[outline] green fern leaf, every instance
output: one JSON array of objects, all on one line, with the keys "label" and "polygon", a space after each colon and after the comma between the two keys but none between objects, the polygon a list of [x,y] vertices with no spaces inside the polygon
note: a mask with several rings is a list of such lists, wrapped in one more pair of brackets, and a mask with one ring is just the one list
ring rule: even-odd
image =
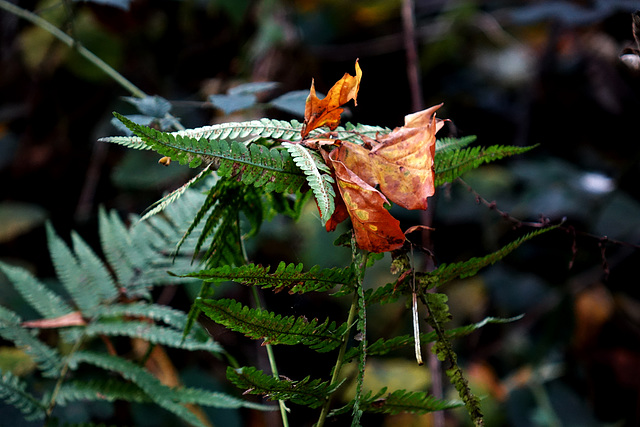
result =
[{"label": "green fern leaf", "polygon": [[309,186],[312,190],[321,214],[321,218],[323,226],[329,220],[335,209],[334,199],[335,197],[335,192],[333,188],[334,180],[331,175],[331,171],[317,152],[310,150],[300,144],[282,143],[291,155],[295,163],[305,174]]},{"label": "green fern leaf", "polygon": [[477,138],[475,135],[458,138],[451,138],[447,137],[440,139],[436,140],[436,153],[439,155],[452,151],[461,149],[474,142]]},{"label": "green fern leaf", "polygon": [[133,383],[114,378],[98,379],[84,381],[74,381],[64,383],[60,388],[56,396],[56,404],[63,406],[69,403],[77,401],[107,401],[112,402],[116,400],[122,400],[130,402],[142,403],[151,402],[152,400],[140,387]]},{"label": "green fern leaf", "polygon": [[43,376],[52,378],[57,377],[60,373],[62,365],[62,358],[58,352],[38,339],[36,335],[21,325],[22,319],[15,313],[5,308],[0,306],[0,336],[6,340],[13,342],[19,348],[20,348],[33,359],[36,364],[42,371]]},{"label": "green fern leaf", "polygon": [[[182,330],[186,322],[187,318],[185,313],[167,306],[142,302],[135,302],[127,304],[117,304],[105,305],[98,308],[95,314],[95,318],[106,319],[104,318],[142,317],[156,321],[160,321],[169,326],[177,330]],[[202,327],[198,326],[193,332],[198,334],[193,339],[201,339],[208,336],[206,332]]]},{"label": "green fern leaf", "polygon": [[443,264],[432,272],[417,274],[416,277],[421,285],[428,289],[434,286],[440,286],[452,280],[459,278],[461,279],[475,275],[481,269],[497,262],[512,252],[527,241],[539,235],[558,228],[556,225],[551,227],[541,228],[535,231],[529,233],[513,241],[494,252],[483,257],[475,257],[465,261],[451,264]]},{"label": "green fern leaf", "polygon": [[360,124],[355,124],[347,122],[344,127],[340,126],[334,131],[336,135],[335,139],[345,140],[359,144],[362,144],[362,136],[375,139],[381,134],[386,134],[391,132],[391,129],[385,127]]},{"label": "green fern leaf", "polygon": [[[376,413],[382,413],[392,415],[403,413],[410,413],[421,414],[455,408],[463,406],[462,402],[441,400],[434,397],[424,392],[416,391],[397,390],[384,396],[373,398],[370,397],[360,402],[360,406],[364,411]],[[380,396],[379,392],[374,396]],[[382,394],[387,391],[383,389]]]},{"label": "green fern leaf", "polygon": [[9,372],[0,372],[0,398],[6,403],[19,409],[27,420],[31,421],[44,419],[45,415],[46,407],[32,395],[25,391],[26,385],[19,377],[15,376]]},{"label": "green fern leaf", "polygon": [[313,266],[309,272],[303,272],[303,265],[288,264],[281,262],[274,273],[269,273],[269,267],[264,267],[252,264],[235,267],[227,265],[220,267],[187,274],[179,277],[191,277],[214,283],[226,281],[233,281],[250,286],[259,286],[263,288],[271,288],[278,292],[286,288],[289,293],[324,292],[328,291],[339,285],[351,286],[355,278],[352,268],[348,267],[343,269],[323,269],[318,266]]},{"label": "green fern leaf", "polygon": [[451,182],[466,172],[476,168],[482,164],[498,160],[508,156],[521,154],[535,148],[535,146],[526,147],[506,146],[495,145],[488,147],[478,147],[458,149],[450,151],[445,150],[440,152],[436,151],[435,162],[435,185],[438,186],[448,182]]},{"label": "green fern leaf", "polygon": [[137,124],[116,113],[113,114],[139,136],[158,153],[193,167],[198,167],[203,163],[208,164],[212,163],[217,169],[219,175],[232,177],[248,185],[252,184],[264,191],[294,192],[301,187],[304,182],[304,174],[297,169],[290,156],[285,150],[274,148],[270,149],[262,145],[250,143],[248,147],[242,142],[191,137],[183,133],[164,133],[148,127]]},{"label": "green fern leaf", "polygon": [[[412,335],[403,335],[388,339],[381,338],[367,346],[367,354],[370,356],[381,356],[396,351],[414,346],[414,336]],[[523,315],[510,318],[502,318],[488,317],[479,322],[445,331],[447,339],[454,339],[466,336],[488,324],[500,324],[513,322],[522,319]],[[437,334],[433,331],[420,334],[420,343],[427,344],[437,340]],[[346,363],[358,356],[358,349],[352,348],[345,353],[344,361]]]},{"label": "green fern leaf", "polygon": [[69,365],[73,370],[80,363],[86,363],[111,371],[119,373],[122,377],[134,383],[158,405],[171,412],[193,425],[201,427],[205,427],[203,423],[190,411],[184,406],[176,402],[173,398],[174,393],[172,389],[164,385],[154,376],[145,369],[130,361],[114,356],[85,351],[81,351],[73,354],[69,357]]},{"label": "green fern leaf", "polygon": [[71,234],[73,246],[78,262],[79,267],[87,273],[87,280],[84,285],[97,294],[100,302],[109,302],[114,300],[119,296],[117,286],[110,273],[107,269],[104,264],[82,238],[77,233],[73,232]]},{"label": "green fern leaf", "polygon": [[73,300],[83,314],[90,315],[93,309],[99,305],[101,301],[100,295],[87,285],[90,280],[89,272],[82,269],[80,264],[72,252],[66,244],[55,232],[49,222],[46,226],[49,250],[58,278],[71,296]]},{"label": "green fern leaf", "polygon": [[188,188],[197,183],[205,177],[211,172],[210,170],[211,164],[207,164],[199,173],[180,187],[160,199],[154,203],[146,210],[141,219],[142,221],[164,210],[169,205],[173,203],[183,195]]},{"label": "green fern leaf", "polygon": [[44,318],[55,318],[71,313],[75,310],[67,304],[59,295],[51,290],[25,269],[13,266],[0,262],[0,269],[13,284],[15,288],[28,303],[32,307]]},{"label": "green fern leaf", "polygon": [[299,381],[294,381],[286,379],[277,379],[271,376],[267,375],[253,367],[244,367],[236,369],[228,366],[226,374],[229,380],[239,388],[246,390],[244,393],[265,395],[271,400],[288,400],[297,404],[314,408],[322,406],[326,401],[326,397],[335,391],[343,382],[338,382],[332,386],[328,381],[323,382],[318,379],[311,380],[309,376]]},{"label": "green fern leaf", "polygon": [[182,331],[141,321],[128,321],[124,322],[104,321],[96,321],[89,323],[86,327],[67,330],[70,339],[79,339],[83,336],[89,337],[102,336],[124,336],[142,339],[151,343],[193,351],[198,350],[208,351],[212,353],[220,353],[223,351],[220,345],[207,336],[205,340],[197,340],[191,335],[183,338]]},{"label": "green fern leaf", "polygon": [[[302,128],[302,124],[294,119],[290,122],[263,118],[264,119],[244,122],[231,122],[172,132],[172,136],[185,136],[190,138],[212,140],[237,139],[249,140],[261,137],[264,138],[281,139],[294,141],[300,139],[300,132]],[[143,139],[138,136],[115,136],[111,137],[100,138],[99,141],[120,144],[129,148],[140,149],[153,149]],[[119,114],[115,116],[119,119]]]},{"label": "green fern leaf", "polygon": [[[121,400],[129,402],[144,403],[152,402],[151,398],[135,383],[129,382],[114,378],[109,378],[105,380],[73,381],[62,384],[56,397],[56,404],[63,406],[73,401],[110,401]],[[257,410],[268,411],[278,410],[276,406],[257,404],[220,392],[213,392],[197,388],[181,387],[168,390],[172,400],[181,404],[192,404],[217,408],[232,409],[244,407]]]},{"label": "green fern leaf", "polygon": [[[465,278],[475,275],[481,269],[497,262],[512,252],[525,242],[541,234],[557,228],[557,226],[542,228],[527,234],[496,251],[483,257],[475,257],[465,261],[451,264],[442,264],[437,269],[427,273],[416,273],[416,279],[424,289],[441,286],[452,280],[459,278]],[[366,298],[368,304],[385,303],[389,303],[397,301],[401,296],[405,295],[411,291],[407,283],[399,284],[392,282],[372,290],[367,291]]]},{"label": "green fern leaf", "polygon": [[264,339],[264,343],[290,345],[303,344],[318,352],[328,352],[338,347],[342,343],[342,338],[347,331],[347,325],[343,324],[338,327],[334,322],[329,322],[329,319],[320,324],[317,319],[309,321],[304,317],[289,316],[285,317],[263,310],[249,308],[234,300],[228,299],[197,299],[196,304],[208,317],[234,331],[242,333],[253,339]]},{"label": "green fern leaf", "polygon": [[226,408],[230,409],[243,407],[251,409],[266,411],[276,411],[278,406],[258,404],[237,398],[233,396],[223,393],[210,391],[197,388],[181,388],[176,390],[176,397],[178,402],[185,404],[194,404],[202,406],[221,408]]}]

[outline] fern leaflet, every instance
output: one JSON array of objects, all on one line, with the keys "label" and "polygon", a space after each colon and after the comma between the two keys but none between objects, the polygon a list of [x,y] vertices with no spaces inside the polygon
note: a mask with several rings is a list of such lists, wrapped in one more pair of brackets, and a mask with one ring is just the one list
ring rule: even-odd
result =
[{"label": "fern leaflet", "polygon": [[[184,136],[197,139],[215,140],[228,139],[242,139],[262,137],[263,138],[277,138],[294,141],[300,139],[300,132],[302,128],[302,124],[295,120],[290,122],[263,118],[265,119],[242,122],[236,122],[224,123],[196,128],[183,130],[170,133],[174,136]],[[140,149],[152,149],[143,139],[138,136],[117,136],[112,137],[99,138],[99,141],[120,144],[129,148]]]},{"label": "fern leaflet", "polygon": [[329,220],[335,209],[334,199],[336,194],[332,185],[336,182],[331,175],[331,171],[317,152],[310,150],[300,144],[282,143],[291,155],[295,163],[305,174],[309,186],[312,190],[319,208],[323,226]]},{"label": "fern leaflet", "polygon": [[[373,356],[379,356],[388,354],[388,353],[410,347],[414,345],[414,335],[402,335],[389,339],[381,338],[367,346],[367,354]],[[510,318],[502,318],[488,317],[479,322],[452,329],[445,332],[448,339],[456,339],[467,335],[483,327],[488,324],[502,324],[516,321],[522,318],[522,315]],[[437,334],[433,331],[420,334],[420,341],[423,345],[437,340]],[[345,363],[358,356],[358,349],[352,348],[346,352],[344,359]]]},{"label": "fern leaflet", "polygon": [[440,139],[436,140],[436,153],[443,154],[447,152],[461,149],[474,142],[478,138],[473,135],[471,136],[467,136],[460,138],[451,138],[447,137]]},{"label": "fern leaflet", "polygon": [[188,274],[180,277],[193,277],[209,282],[235,281],[244,285],[253,285],[265,288],[273,288],[276,293],[286,288],[289,293],[323,292],[328,291],[339,285],[350,286],[355,278],[353,271],[349,266],[343,269],[323,269],[316,265],[307,272],[303,272],[303,265],[288,264],[281,262],[274,273],[269,273],[269,268],[253,264],[236,267],[226,265],[219,267]]},{"label": "fern leaflet", "polygon": [[328,319],[321,323],[316,319],[309,321],[304,317],[287,316],[283,317],[269,311],[249,308],[234,300],[228,299],[197,299],[196,304],[209,318],[226,327],[254,339],[264,339],[264,343],[290,345],[303,344],[318,352],[327,352],[336,348],[341,344],[343,335],[347,332],[347,324],[337,325]]},{"label": "fern leaflet", "polygon": [[[427,393],[419,391],[396,390],[382,397],[365,399],[360,402],[360,407],[367,412],[382,413],[393,415],[401,413],[411,413],[420,414],[454,408],[462,406],[462,402],[440,400]],[[379,392],[374,396],[380,396]],[[386,392],[385,389],[382,393]]]},{"label": "fern leaflet", "polygon": [[59,375],[62,367],[62,358],[58,352],[41,341],[33,333],[21,326],[22,319],[13,312],[0,306],[0,336],[6,340],[13,342],[16,346],[23,349],[26,354],[28,354],[42,371],[43,376],[53,378]]},{"label": "fern leaflet", "polygon": [[555,229],[558,226],[550,226],[552,227],[541,228],[535,231],[529,233],[513,241],[494,252],[483,257],[474,257],[462,262],[441,265],[434,271],[420,274],[416,276],[421,285],[428,289],[434,286],[440,286],[454,279],[461,278],[461,279],[475,275],[480,269],[495,263],[511,253],[525,242],[539,235]]},{"label": "fern leaflet", "polygon": [[177,133],[164,133],[148,127],[137,124],[117,113],[113,114],[129,128],[139,136],[158,153],[193,167],[197,167],[203,163],[207,164],[212,163],[220,176],[232,177],[247,185],[252,184],[263,189],[263,191],[294,192],[304,183],[304,174],[297,169],[290,156],[286,150],[274,148],[270,149],[261,144],[246,144],[237,141],[200,139]]},{"label": "fern leaflet", "polygon": [[[89,401],[104,400],[108,401],[123,400],[131,402],[145,403],[154,401],[137,384],[114,378],[109,378],[105,380],[73,381],[62,385],[56,398],[56,403],[62,405],[75,401]],[[240,399],[224,393],[207,391],[199,388],[181,387],[168,390],[173,400],[178,403],[230,409],[244,407],[265,411],[276,410],[274,406],[258,404]]]},{"label": "fern leaflet", "polygon": [[70,367],[73,368],[80,363],[88,363],[106,370],[117,372],[124,378],[134,383],[151,398],[154,402],[168,411],[172,412],[191,424],[197,426],[206,427],[198,417],[184,406],[176,402],[173,398],[173,393],[172,389],[162,384],[158,379],[145,369],[130,361],[114,356],[85,351],[81,351],[71,355],[69,359]]},{"label": "fern leaflet", "polygon": [[[542,228],[527,234],[496,251],[483,257],[475,257],[465,261],[456,263],[440,265],[437,269],[427,273],[416,273],[416,278],[424,289],[441,286],[448,282],[457,278],[464,278],[469,277],[475,274],[481,269],[495,263],[503,258],[516,249],[525,242],[543,233],[557,228],[557,226]],[[368,304],[396,302],[403,295],[410,292],[409,286],[405,283],[392,282],[372,290],[367,291],[366,298]]]},{"label": "fern leaflet", "polygon": [[59,295],[51,290],[25,269],[16,267],[0,262],[0,271],[4,273],[15,288],[29,304],[32,307],[42,316],[46,318],[53,318],[62,316],[70,313],[74,311]]},{"label": "fern leaflet", "polygon": [[277,379],[271,376],[267,375],[253,367],[244,367],[237,369],[228,366],[226,374],[229,380],[238,387],[245,390],[245,393],[266,395],[270,400],[288,400],[297,404],[314,408],[322,406],[325,402],[326,397],[335,391],[343,382],[337,382],[332,386],[328,382],[323,382],[319,379],[311,380],[309,376],[299,381],[294,381],[286,379]]},{"label": "fern leaflet", "polygon": [[165,346],[194,351],[195,350],[202,350],[214,353],[222,353],[222,348],[218,343],[209,338],[201,341],[189,336],[183,339],[183,333],[175,329],[161,326],[142,321],[128,321],[124,322],[104,321],[95,321],[90,323],[86,327],[67,331],[70,339],[74,338],[79,339],[83,336],[89,337],[102,336],[125,336],[133,338],[139,338],[154,344],[161,344]]},{"label": "fern leaflet", "polygon": [[170,204],[174,202],[182,196],[188,188],[195,184],[205,177],[210,173],[211,162],[209,163],[195,176],[177,189],[173,191],[151,205],[144,213],[141,219],[141,221],[146,219],[162,211]]},{"label": "fern leaflet", "polygon": [[466,172],[476,168],[482,164],[498,160],[508,156],[521,154],[535,148],[535,146],[524,147],[508,146],[500,146],[496,145],[488,147],[477,147],[458,149],[451,151],[436,151],[435,162],[435,185],[438,186],[448,182],[451,182]]},{"label": "fern leaflet", "polygon": [[25,391],[27,385],[21,379],[10,372],[0,372],[0,399],[20,410],[27,420],[33,421],[43,419],[45,416],[46,407],[39,401],[29,393]]},{"label": "fern leaflet", "polygon": [[58,277],[82,313],[88,315],[101,303],[101,295],[86,285],[91,279],[89,271],[83,270],[80,263],[73,253],[65,243],[55,232],[49,222],[46,227],[50,254]]}]

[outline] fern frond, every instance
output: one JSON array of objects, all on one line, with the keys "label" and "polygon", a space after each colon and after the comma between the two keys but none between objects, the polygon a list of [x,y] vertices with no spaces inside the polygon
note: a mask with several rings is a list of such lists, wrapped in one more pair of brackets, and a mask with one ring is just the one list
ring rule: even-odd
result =
[{"label": "fern frond", "polygon": [[109,302],[115,300],[119,295],[116,283],[104,264],[87,244],[76,232],[72,232],[71,234],[74,251],[77,258],[79,267],[87,274],[87,280],[84,285],[96,293],[101,302]]},{"label": "fern frond", "polygon": [[290,294],[312,292],[326,292],[339,285],[352,286],[355,276],[352,268],[348,267],[341,269],[334,268],[330,269],[324,269],[319,266],[314,266],[307,272],[303,272],[303,264],[294,265],[281,262],[274,273],[269,272],[270,268],[252,264],[235,267],[227,265],[215,268],[187,274],[179,277],[191,277],[214,283],[226,281],[232,281],[250,286],[259,286],[263,288],[272,288],[276,293],[286,288]]},{"label": "fern frond", "polygon": [[234,300],[228,299],[197,299],[196,303],[203,313],[216,322],[253,339],[264,339],[264,344],[281,344],[288,345],[303,344],[318,352],[328,352],[338,347],[342,343],[342,338],[348,329],[346,323],[339,326],[328,319],[321,323],[316,319],[309,321],[304,317],[287,316],[283,317],[269,311],[249,308]]},{"label": "fern frond", "polygon": [[238,387],[245,390],[244,393],[265,395],[271,400],[288,400],[294,403],[312,408],[316,408],[321,406],[326,402],[326,397],[335,391],[343,382],[338,382],[332,386],[328,381],[323,382],[319,379],[311,380],[309,376],[299,381],[294,381],[286,379],[277,379],[271,376],[267,375],[253,367],[244,367],[237,369],[228,366],[226,374],[229,380]]},{"label": "fern frond", "polygon": [[62,384],[56,396],[56,404],[63,406],[71,402],[80,401],[107,401],[111,402],[117,400],[140,403],[151,402],[152,400],[140,387],[133,383],[114,378],[108,378],[106,379],[97,379],[85,381],[73,381]]},{"label": "fern frond", "polygon": [[438,186],[448,182],[451,182],[466,172],[476,168],[483,164],[501,159],[505,157],[521,154],[535,148],[535,146],[524,147],[495,145],[488,147],[477,147],[458,149],[451,151],[436,151],[434,170],[435,168],[435,185]]},{"label": "fern frond", "polygon": [[285,143],[281,144],[288,150],[296,165],[304,172],[307,182],[313,193],[320,211],[323,226],[329,220],[335,209],[334,199],[335,197],[335,192],[332,185],[335,181],[331,175],[331,171],[317,152],[310,150],[300,144]]},{"label": "fern frond", "polygon": [[452,280],[459,278],[461,279],[475,275],[481,269],[497,262],[512,252],[527,241],[537,236],[557,228],[557,226],[544,227],[529,233],[511,242],[494,252],[483,257],[475,257],[465,261],[451,264],[443,264],[433,271],[416,275],[418,282],[423,286],[425,290],[435,286],[440,286]]},{"label": "fern frond", "polygon": [[140,221],[142,221],[164,210],[169,205],[173,203],[183,195],[187,189],[201,180],[210,172],[211,163],[209,163],[195,176],[177,189],[173,191],[151,205],[144,213]]},{"label": "fern frond", "polygon": [[174,401],[173,397],[174,393],[172,389],[162,384],[158,379],[145,369],[134,363],[125,359],[114,356],[86,351],[80,351],[73,354],[69,357],[69,363],[72,370],[80,363],[87,363],[101,368],[107,370],[119,373],[122,377],[134,383],[158,405],[171,412],[193,425],[201,427],[205,427],[201,420],[184,406]]},{"label": "fern frond", "polygon": [[140,137],[158,153],[193,167],[197,167],[203,163],[207,164],[212,163],[220,176],[232,177],[246,185],[252,184],[264,191],[294,192],[301,187],[304,182],[304,174],[297,168],[286,150],[275,148],[269,149],[263,145],[255,144],[246,145],[240,142],[232,140],[197,138],[177,133],[164,133],[151,128],[134,123],[118,113],[113,114],[129,128]]},{"label": "fern frond", "polygon": [[6,340],[12,342],[30,356],[36,364],[42,371],[43,376],[52,378],[57,377],[60,373],[62,365],[62,358],[58,352],[41,341],[29,330],[21,326],[22,320],[17,314],[5,308],[0,306],[0,336]]},{"label": "fern frond", "polygon": [[[425,392],[417,391],[396,390],[382,397],[364,399],[360,403],[360,408],[368,412],[389,414],[392,415],[403,413],[408,413],[421,414],[455,408],[463,406],[462,402],[441,400]],[[373,396],[379,396],[379,393]],[[385,389],[382,394],[387,391]]]},{"label": "fern frond", "polygon": [[447,137],[440,139],[436,139],[436,153],[439,155],[452,151],[461,149],[474,142],[478,138],[474,135],[457,138],[453,138]]},{"label": "fern frond", "polygon": [[363,143],[362,138],[364,136],[372,139],[376,139],[378,135],[390,133],[392,130],[386,127],[350,123],[352,122],[347,122],[344,127],[338,126],[333,132],[336,139],[345,140],[361,145]]},{"label": "fern frond", "polygon": [[[263,118],[264,119],[242,122],[237,122],[223,123],[170,133],[175,136],[185,136],[190,138],[211,140],[261,138],[283,139],[294,141],[300,139],[300,132],[302,128],[302,124],[294,119],[290,122]],[[138,136],[125,137],[121,136],[100,138],[99,141],[120,144],[129,148],[140,149],[152,149],[143,139]]]},{"label": "fern frond", "polygon": [[176,398],[178,402],[185,404],[195,404],[200,406],[204,406],[220,408],[238,408],[242,407],[265,411],[276,411],[278,406],[258,404],[237,398],[233,396],[224,393],[216,392],[195,388],[185,387],[176,389]]},{"label": "fern frond", "polygon": [[[542,228],[527,234],[496,251],[483,257],[475,257],[468,260],[456,263],[440,265],[437,269],[427,273],[416,273],[416,278],[421,285],[425,290],[433,287],[441,286],[452,280],[459,278],[466,278],[474,275],[481,269],[497,262],[512,252],[525,242],[545,232],[555,229],[557,226]],[[387,284],[366,292],[367,304],[386,303],[396,302],[401,296],[406,294],[411,291],[406,283],[398,285],[397,283],[393,282]]]},{"label": "fern frond", "polygon": [[46,406],[29,393],[25,391],[27,385],[21,379],[10,372],[0,372],[0,399],[10,405],[15,407],[21,411],[25,418],[30,421],[39,420],[45,418]]},{"label": "fern frond", "polygon": [[[151,319],[155,321],[160,321],[177,330],[182,330],[187,319],[185,313],[167,306],[143,302],[134,302],[127,304],[115,304],[100,306],[95,313],[95,318],[105,319],[106,318],[112,318],[133,317]],[[197,330],[206,336],[205,330],[200,328]]]},{"label": "fern frond", "polygon": [[59,295],[46,286],[28,271],[25,269],[13,266],[0,262],[0,271],[4,273],[14,287],[29,304],[33,308],[44,318],[56,318],[73,312],[75,310],[67,304]]},{"label": "fern frond", "polygon": [[49,250],[57,275],[62,284],[66,289],[81,312],[90,315],[93,309],[99,305],[101,301],[100,295],[87,285],[90,279],[89,272],[82,269],[80,264],[73,253],[66,244],[55,232],[49,222],[46,226]]},{"label": "fern frond", "polygon": [[108,322],[96,321],[90,323],[84,329],[77,331],[81,334],[88,337],[97,336],[124,336],[142,339],[151,343],[193,351],[198,350],[208,351],[214,353],[220,353],[223,351],[221,346],[210,338],[201,341],[194,338],[190,335],[183,339],[182,331],[141,321],[113,322]]},{"label": "fern frond", "polygon": [[[385,355],[391,352],[414,346],[414,336],[412,335],[403,335],[388,339],[381,338],[367,346],[367,354],[371,356],[378,356]],[[454,339],[466,336],[488,324],[501,324],[513,322],[522,319],[523,315],[510,318],[502,318],[488,317],[479,322],[467,325],[446,331],[446,337],[449,339]],[[438,335],[433,331],[420,334],[420,343],[427,344],[436,341]],[[358,349],[352,348],[345,353],[344,361],[346,363],[358,355]]]}]

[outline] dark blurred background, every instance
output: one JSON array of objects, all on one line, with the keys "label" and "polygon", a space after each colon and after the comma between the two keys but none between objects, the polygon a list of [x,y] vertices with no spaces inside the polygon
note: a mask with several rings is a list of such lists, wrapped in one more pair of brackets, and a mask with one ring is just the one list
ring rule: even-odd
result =
[{"label": "dark blurred background", "polygon": [[[210,0],[58,1],[15,1],[66,31],[149,95],[160,95],[173,103],[171,111],[187,127],[262,117],[301,119],[269,106],[267,101],[292,90],[307,90],[313,77],[318,91],[325,93],[359,59],[364,73],[357,107],[351,107],[349,121],[393,127],[400,125],[417,98],[427,106],[445,102],[438,115],[452,120],[439,136],[477,135],[477,145],[539,145],[528,154],[485,166],[464,176],[464,182],[441,188],[432,202],[434,217],[433,247],[437,262],[453,262],[489,253],[515,237],[514,223],[477,200],[479,196],[515,218],[526,221],[565,219],[563,228],[541,237],[475,277],[446,285],[455,326],[494,316],[526,315],[522,320],[508,325],[489,326],[456,343],[460,360],[483,403],[489,426],[640,426],[640,291],[637,266],[640,261],[640,142],[637,131],[640,115],[640,74],[631,56],[619,59],[624,49],[633,46],[632,15],[640,1],[512,1],[415,0],[413,14],[422,91],[412,97],[408,75],[401,0]],[[48,219],[65,239],[74,228],[98,250],[96,215],[99,205],[125,214],[140,213],[165,192],[182,184],[192,173],[183,166],[158,167],[156,155],[97,142],[97,138],[120,133],[111,123],[111,112],[136,113],[132,105],[121,98],[132,94],[41,28],[0,9],[0,260],[25,265],[40,277],[52,277],[43,224]],[[281,261],[343,266],[342,252],[331,255],[331,241],[311,209],[298,224],[268,223],[253,247],[251,257],[265,264]],[[417,367],[409,353],[371,362],[370,382],[382,377],[394,388],[428,388],[429,370]],[[277,89],[260,94],[261,105],[227,115],[207,100],[239,84],[254,81],[279,81]],[[321,317],[346,310],[327,296],[320,307],[314,297],[267,296],[267,306],[277,311]],[[291,378],[326,375],[333,362],[314,354],[302,362],[294,349],[277,349],[281,373]],[[368,324],[372,338],[409,332],[410,324],[404,305],[372,312]],[[221,331],[216,337],[237,356],[253,364],[262,349],[242,338]],[[434,425],[431,416],[364,417],[365,425]],[[206,370],[216,382],[225,366],[219,361],[200,361],[184,371],[185,378]],[[225,425],[262,425],[261,414],[225,414]],[[315,412],[294,407],[292,425],[311,425]],[[368,275],[368,286],[379,286],[392,279],[382,266]],[[446,414],[447,426],[467,425],[464,412]],[[418,213],[396,212],[410,226],[422,220]],[[162,422],[139,414],[131,423],[146,425]],[[179,295],[173,301],[185,311],[192,295]],[[0,290],[10,286],[0,278]]]}]

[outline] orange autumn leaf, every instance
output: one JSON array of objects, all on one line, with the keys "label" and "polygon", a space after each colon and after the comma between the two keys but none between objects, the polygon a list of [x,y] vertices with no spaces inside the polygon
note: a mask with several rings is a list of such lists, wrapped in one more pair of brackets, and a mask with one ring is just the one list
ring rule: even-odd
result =
[{"label": "orange autumn leaf", "polygon": [[[334,159],[333,155],[338,150],[334,150],[329,156],[335,173],[339,191],[345,206],[351,219],[356,241],[359,248],[373,252],[384,252],[400,248],[404,244],[405,237],[400,227],[399,221],[392,216],[384,206],[388,202],[384,195],[368,184],[350,170],[339,159]],[[337,210],[330,220],[334,228],[337,223],[335,216],[341,214]]]},{"label": "orange autumn leaf", "polygon": [[435,112],[442,104],[405,116],[405,126],[394,129],[391,133],[379,136],[370,151],[361,145],[345,142],[337,148],[339,152],[337,156],[347,167],[371,186],[379,185],[380,191],[393,202],[407,209],[427,209],[427,197],[434,195],[435,190],[433,165],[435,152],[436,133],[443,124],[435,120]]},{"label": "orange autumn leaf", "polygon": [[[387,198],[399,205],[408,209],[427,209],[427,197],[435,194],[433,162],[435,153],[435,134],[443,124],[435,119],[435,113],[442,105],[438,105],[405,117],[405,126],[394,129],[391,133],[379,136],[377,140],[368,141],[371,145],[370,151],[365,146],[343,141],[324,159],[333,166],[339,190],[348,213],[352,220],[359,248],[377,252],[391,251],[403,245],[404,235],[399,226],[399,222],[393,218],[384,206]],[[336,211],[327,224],[327,230],[332,229],[345,218],[343,210],[339,210],[340,202],[336,199]],[[380,191],[376,190],[374,186],[379,186]]]},{"label": "orange autumn leaf", "polygon": [[303,139],[314,129],[326,125],[332,130],[336,128],[340,121],[340,115],[343,111],[342,106],[352,99],[357,106],[357,96],[362,75],[362,71],[356,59],[355,67],[356,75],[352,76],[347,73],[331,88],[326,96],[321,101],[316,95],[315,89],[313,81],[311,86],[310,93],[306,101],[305,108],[304,123],[301,134]]}]

